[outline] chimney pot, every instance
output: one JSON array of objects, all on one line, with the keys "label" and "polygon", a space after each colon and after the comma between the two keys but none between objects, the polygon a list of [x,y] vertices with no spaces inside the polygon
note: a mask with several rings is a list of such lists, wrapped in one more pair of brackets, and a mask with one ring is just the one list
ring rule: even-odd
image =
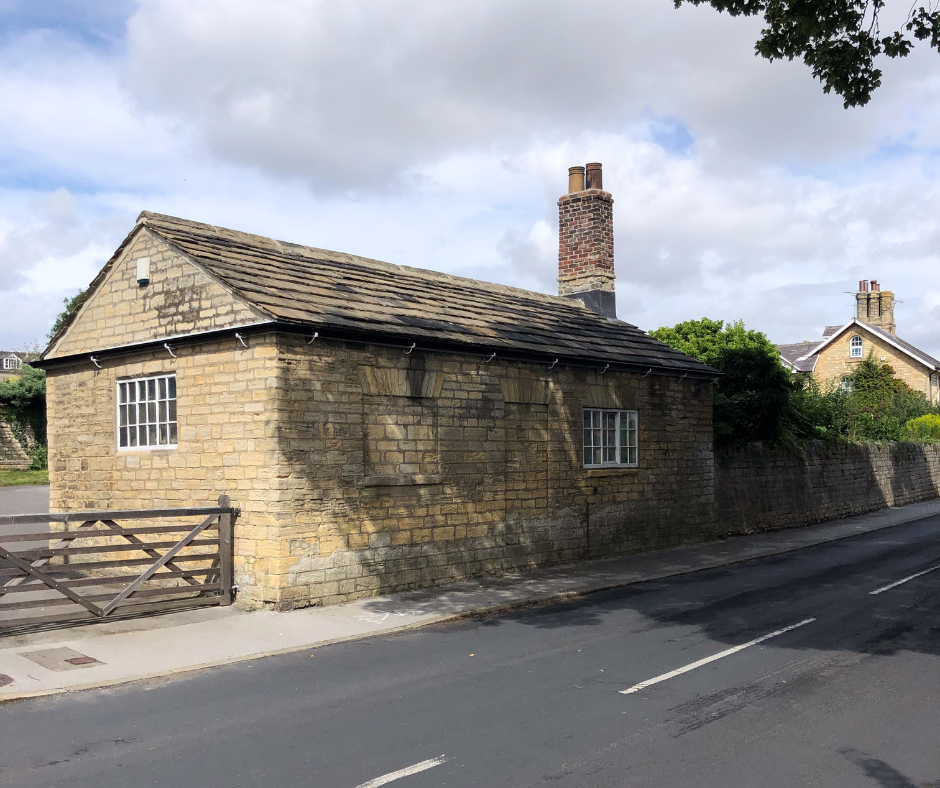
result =
[{"label": "chimney pot", "polygon": [[879,283],[875,279],[862,284],[870,285],[871,292],[866,292],[867,288],[859,292],[856,297],[857,303],[857,319],[863,322],[882,329],[892,334],[896,334],[896,325],[894,317],[894,294],[890,291],[882,291]]},{"label": "chimney pot", "polygon": [[602,176],[602,163],[587,163],[587,189],[603,189]]},{"label": "chimney pot", "polygon": [[585,190],[585,167],[581,166],[569,167],[569,177],[568,194]]},{"label": "chimney pot", "polygon": [[869,284],[867,280],[860,280],[859,283],[859,289],[858,287],[859,292],[869,292]]}]

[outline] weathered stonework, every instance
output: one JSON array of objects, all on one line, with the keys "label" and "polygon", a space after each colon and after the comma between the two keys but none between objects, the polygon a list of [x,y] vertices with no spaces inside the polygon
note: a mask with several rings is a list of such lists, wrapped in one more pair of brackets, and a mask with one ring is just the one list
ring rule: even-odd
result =
[{"label": "weathered stonework", "polygon": [[24,470],[29,468],[31,464],[31,459],[23,446],[19,442],[9,424],[0,419],[0,470]]},{"label": "weathered stonework", "polygon": [[723,532],[746,533],[805,525],[935,498],[940,494],[940,446],[913,444],[829,444],[818,442],[807,444],[798,449],[768,448],[758,444],[719,453],[716,463],[716,508]]},{"label": "weathered stonework", "polygon": [[[144,227],[116,258],[91,297],[80,308],[73,324],[45,356],[54,358],[159,338],[261,322],[264,317],[228,292],[203,272],[168,247]],[[148,287],[140,287],[136,280],[136,261],[142,257],[150,258],[151,278]]]},{"label": "weathered stonework", "polygon": [[564,195],[558,200],[559,212],[559,295],[571,295],[592,290],[599,290],[613,292],[615,284],[613,218],[613,198],[611,194],[600,189],[589,189]]},{"label": "weathered stonework", "polygon": [[[243,511],[236,525],[236,577],[241,605],[287,607],[332,603],[381,592],[425,586],[469,576],[691,542],[714,535],[710,382],[620,373],[601,375],[577,370],[497,363],[444,354],[403,356],[400,350],[329,342],[308,345],[302,336],[269,334],[252,338],[248,349],[231,339],[179,350],[177,359],[156,351],[126,363],[49,370],[49,394],[52,506],[56,509],[174,506],[209,503],[225,491]],[[114,430],[115,389],[118,379],[172,371],[177,374],[179,445],[175,450],[117,451]],[[591,470],[581,468],[581,418],[583,406],[638,409],[640,415],[640,468]],[[381,395],[371,382],[386,380]]]}]

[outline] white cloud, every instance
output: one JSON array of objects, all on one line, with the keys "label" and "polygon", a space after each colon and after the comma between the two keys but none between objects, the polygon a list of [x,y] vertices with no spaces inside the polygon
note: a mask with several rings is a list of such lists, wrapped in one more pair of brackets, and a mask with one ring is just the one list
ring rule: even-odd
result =
[{"label": "white cloud", "polygon": [[863,278],[877,278],[897,293],[899,331],[940,357],[940,316],[934,286],[938,244],[937,138],[940,131],[940,60],[929,50],[885,66],[884,86],[865,109],[845,112],[836,96],[825,96],[802,63],[766,63],[752,55],[760,24],[657,0],[546,1],[324,0],[141,0],[120,46],[97,50],[79,36],[33,29],[0,42],[0,155],[5,175],[0,202],[0,346],[43,335],[65,296],[89,280],[145,208],[315,245],[547,291],[555,288],[556,206],[570,164],[604,161],[606,186],[614,193],[619,307],[622,316],[646,329],[700,316],[742,318],[780,342],[815,337],[823,325],[847,320],[852,302],[842,293]]}]

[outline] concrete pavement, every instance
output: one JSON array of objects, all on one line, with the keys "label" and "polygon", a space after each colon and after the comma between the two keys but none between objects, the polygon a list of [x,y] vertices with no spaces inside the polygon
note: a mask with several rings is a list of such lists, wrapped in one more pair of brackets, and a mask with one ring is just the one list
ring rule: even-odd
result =
[{"label": "concrete pavement", "polygon": [[120,684],[140,679],[174,675],[247,660],[425,626],[452,619],[570,598],[576,596],[780,555],[940,514],[940,499],[804,528],[731,538],[723,541],[471,581],[440,588],[373,598],[326,608],[310,608],[288,613],[248,612],[233,608],[216,608],[128,621],[119,621],[25,635],[0,637],[0,701]]}]

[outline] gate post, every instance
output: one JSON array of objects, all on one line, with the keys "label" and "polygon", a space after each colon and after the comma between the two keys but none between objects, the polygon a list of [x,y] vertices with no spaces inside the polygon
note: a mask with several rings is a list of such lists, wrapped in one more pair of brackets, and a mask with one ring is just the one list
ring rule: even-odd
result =
[{"label": "gate post", "polygon": [[[234,554],[233,521],[231,510],[219,515],[219,527],[220,589],[223,605],[232,605],[234,596]],[[230,497],[224,493],[217,501],[220,508],[231,509]]]}]

